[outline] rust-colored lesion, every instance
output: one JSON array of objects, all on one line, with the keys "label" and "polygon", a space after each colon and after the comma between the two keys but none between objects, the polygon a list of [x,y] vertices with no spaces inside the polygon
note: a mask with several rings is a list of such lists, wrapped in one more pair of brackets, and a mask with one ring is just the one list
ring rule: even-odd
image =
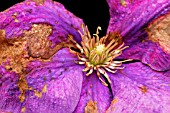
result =
[{"label": "rust-colored lesion", "polygon": [[47,0],[31,0],[34,2],[38,5],[40,5],[45,4],[43,3]]},{"label": "rust-colored lesion", "polygon": [[9,70],[13,71],[17,73],[22,73],[24,70],[25,64],[29,61],[28,54],[28,53],[25,47],[26,41],[27,40],[19,38],[15,39],[6,39],[5,36],[5,30],[0,30],[0,44],[1,42],[0,47],[0,64],[4,63],[5,62],[6,62],[6,66],[5,66],[7,70]]},{"label": "rust-colored lesion", "polygon": [[163,50],[166,52],[170,53],[170,13],[169,13],[165,15],[160,17],[152,22],[150,24],[146,30],[149,36],[149,40],[153,41],[154,42],[158,42]]},{"label": "rust-colored lesion", "polygon": [[125,0],[120,0],[121,5],[125,7],[127,6],[127,4]]},{"label": "rust-colored lesion", "polygon": [[46,83],[42,89],[42,91],[40,91],[34,90],[35,97],[36,96],[40,98],[42,97],[43,93],[46,93],[47,89],[47,86]]},{"label": "rust-colored lesion", "polygon": [[139,87],[139,88],[142,93],[146,93],[148,90],[149,89],[145,86],[143,86]]},{"label": "rust-colored lesion", "polygon": [[25,113],[26,111],[26,107],[25,106],[21,108],[21,113]]},{"label": "rust-colored lesion", "polygon": [[[52,26],[45,24],[33,24],[32,27],[32,29],[28,31],[25,31],[24,35],[25,39],[27,39],[28,48],[29,56],[30,56],[34,58],[49,59],[51,57],[60,49],[67,46],[67,43],[65,42],[61,42],[58,44],[53,48],[51,48],[52,44],[52,43],[48,38],[52,33]],[[59,37],[57,38],[61,38],[63,37]]]},{"label": "rust-colored lesion", "polygon": [[19,96],[20,101],[23,102],[25,98],[25,92],[29,89],[28,86],[27,82],[25,78],[25,69],[26,65],[29,61],[31,58],[28,57],[28,53],[25,47],[26,47],[26,43],[27,43],[25,39],[21,37],[12,39],[6,39],[5,36],[5,30],[0,30],[0,62],[0,66],[3,63],[5,63],[5,68],[10,71],[12,71],[18,74],[19,77],[17,85],[19,89],[21,94]]},{"label": "rust-colored lesion", "polygon": [[[120,0],[121,5],[125,7],[126,7],[128,3],[127,2],[126,0]],[[133,0],[129,0],[129,3],[132,4],[133,2]]]},{"label": "rust-colored lesion", "polygon": [[85,113],[98,113],[97,104],[97,103],[91,100],[87,103],[87,104],[85,108]]},{"label": "rust-colored lesion", "polygon": [[51,35],[52,31],[52,26],[44,24],[33,24],[32,27],[32,29],[28,31],[26,31],[24,32],[24,36],[27,41],[28,46],[28,50],[29,56],[33,57],[34,58],[43,58],[45,55],[48,59],[50,56],[51,55],[47,54],[49,50],[50,51],[51,42],[50,39],[49,41],[47,37]]},{"label": "rust-colored lesion", "polygon": [[29,86],[27,81],[25,75],[20,75],[17,85],[20,91],[20,93],[19,98],[20,102],[24,102],[24,101],[26,97],[25,98],[26,91],[29,91],[27,90],[32,91],[33,91],[35,95],[36,96],[40,98],[42,97],[43,93],[46,93],[47,91],[47,87],[46,83],[42,89],[42,91],[39,91]]},{"label": "rust-colored lesion", "polygon": [[14,72],[18,75],[18,80],[17,85],[19,89],[20,93],[19,98],[21,103],[22,102],[26,99],[25,98],[26,91],[31,90],[35,92],[35,96],[37,93],[37,92],[41,94],[46,92],[47,89],[45,85],[41,92],[39,92],[29,86],[27,80],[26,81],[26,76],[28,72],[26,71],[26,67],[29,62],[33,60],[39,60],[43,62],[49,61],[52,56],[60,49],[69,45],[68,44],[67,42],[61,42],[58,44],[53,48],[51,48],[52,44],[52,43],[48,38],[52,33],[52,26],[45,24],[33,24],[31,29],[27,31],[24,31],[23,36],[10,38],[11,39],[8,39],[4,36],[6,35],[5,30],[0,30],[0,65],[4,64],[3,65],[5,66],[6,70]]},{"label": "rust-colored lesion", "polygon": [[106,113],[109,113],[111,111],[109,110],[114,111],[115,110],[115,106],[112,106],[118,102],[118,98],[114,98],[111,103],[110,106],[106,111]]},{"label": "rust-colored lesion", "polygon": [[114,98],[111,103],[111,105],[112,105],[118,102],[118,98]]},{"label": "rust-colored lesion", "polygon": [[12,17],[14,20],[14,22],[19,22],[19,20],[17,18],[18,13],[16,11],[12,16]]},{"label": "rust-colored lesion", "polygon": [[28,86],[27,80],[26,79],[24,75],[20,75],[17,85],[20,91],[20,95],[19,96],[20,102],[23,102],[25,99],[25,95],[27,90],[32,90],[32,88]]}]

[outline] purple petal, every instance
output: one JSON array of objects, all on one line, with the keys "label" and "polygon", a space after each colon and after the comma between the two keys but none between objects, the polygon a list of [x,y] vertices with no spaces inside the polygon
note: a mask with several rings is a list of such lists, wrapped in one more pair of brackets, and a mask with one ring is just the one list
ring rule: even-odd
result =
[{"label": "purple petal", "polygon": [[[145,38],[146,38],[146,33],[144,30],[145,27],[147,27],[148,23],[152,21],[155,18],[170,11],[170,1],[168,0],[149,0],[151,1],[145,0],[107,0],[110,8],[110,13],[111,17],[109,25],[108,32],[111,32],[116,31],[120,32],[123,37],[126,44],[134,44],[134,42],[140,41]],[[124,1],[126,2],[126,6],[123,6],[120,2],[120,1]]]},{"label": "purple petal", "polygon": [[150,24],[148,28],[149,40],[151,41],[147,41],[147,40],[142,42],[136,43],[132,45],[126,50],[124,52],[122,56],[124,57],[122,58],[131,58],[135,59],[140,60],[144,63],[149,65],[152,69],[159,71],[163,71],[168,70],[170,69],[170,60],[169,47],[170,49],[169,40],[169,29],[168,25],[169,25],[170,14],[167,14],[157,19]]},{"label": "purple petal", "polygon": [[[14,73],[7,72],[2,66],[0,69],[1,78],[0,79],[0,109],[5,112],[20,113],[18,112],[25,111],[25,113],[57,113],[55,112],[64,113],[69,113],[73,112],[75,108],[78,103],[80,96],[82,85],[83,76],[82,75],[82,67],[78,65],[73,64],[73,60],[76,60],[75,56],[69,53],[68,49],[62,49],[55,54],[52,61],[39,63],[38,65],[34,65],[37,64],[35,62],[31,62],[28,66],[33,66],[32,70],[27,74],[25,79],[27,82],[29,88],[31,88],[29,91],[27,88],[25,95],[23,95],[25,98],[23,102],[18,98],[21,93],[18,88],[18,75],[17,75],[13,72]],[[61,54],[62,56],[64,58],[61,58]],[[73,65],[68,65],[68,64],[72,64]]]},{"label": "purple petal", "polygon": [[1,18],[0,23],[0,29],[4,29],[6,32],[6,38],[12,38],[16,37],[21,36],[23,35],[25,30],[30,30],[32,26],[32,24],[39,24],[37,23],[46,24],[52,26],[52,33],[48,38],[51,42],[52,40],[52,47],[53,47],[57,44],[64,41],[66,42],[67,40],[67,35],[70,34],[76,39],[74,40],[81,41],[80,36],[77,30],[81,29],[82,20],[75,16],[67,10],[65,9],[63,5],[57,2],[55,2],[48,0],[44,0],[46,1],[42,4],[36,4],[38,3],[31,1],[33,0],[28,0],[24,2],[22,2],[13,6],[5,11],[0,13]]},{"label": "purple petal", "polygon": [[123,55],[122,53],[121,57],[127,59],[132,59],[139,60],[144,63],[151,67],[153,69],[158,71],[162,71],[169,70],[170,68],[170,54],[166,53],[159,45],[159,44],[151,42],[150,40],[149,42],[139,43],[133,45],[128,48],[129,49],[124,50]]},{"label": "purple petal", "polygon": [[85,112],[90,113],[94,113],[98,112],[100,113],[104,113],[109,106],[112,99],[112,95],[111,92],[110,92],[108,87],[104,86],[98,78],[96,74],[92,73],[94,74],[89,75],[89,77],[87,77],[84,75],[83,85],[82,86],[81,97],[77,106],[76,111],[75,109],[74,113],[81,113]]},{"label": "purple petal", "polygon": [[[170,12],[170,1],[168,0],[156,1],[158,0],[147,1],[149,0],[139,1],[132,1],[132,3],[131,3],[126,0],[126,7],[120,4],[120,2],[112,0],[108,1],[110,8],[111,18],[109,28],[108,27],[108,32],[118,31],[122,34],[125,44],[131,46],[123,52],[122,58],[127,59],[132,59],[139,60],[144,63],[148,65],[153,69],[158,71],[162,71],[170,69],[170,54],[166,51],[159,47],[158,43],[148,41],[148,37],[146,31],[145,32],[147,25],[148,27],[149,22],[153,21],[153,20],[161,15],[167,16],[163,14]],[[165,40],[168,40],[168,36],[166,38]],[[153,29],[150,30],[153,31]],[[159,31],[154,31],[157,32]]]},{"label": "purple petal", "polygon": [[133,113],[131,112],[138,113],[166,113],[170,112],[170,97],[169,99],[170,93],[170,86],[169,88],[170,77],[164,76],[163,76],[165,73],[152,70],[151,68],[139,62],[139,63],[126,64],[125,66],[126,68],[118,73],[116,74],[110,74],[113,84],[112,83],[112,88],[114,96],[114,98],[111,105],[108,110],[108,113]]},{"label": "purple petal", "polygon": [[[0,49],[5,50],[0,52],[2,54],[0,64],[0,107],[0,111],[5,112],[11,112],[16,113],[23,112],[30,113],[34,112],[39,113],[52,113],[61,112],[59,113],[73,112],[79,100],[81,91],[82,83],[82,67],[75,65],[74,60],[78,59],[74,55],[70,53],[68,49],[63,49],[57,52],[52,50],[59,46],[64,47],[63,42],[67,42],[67,35],[72,34],[75,40],[80,41],[80,36],[77,30],[81,29],[82,20],[76,17],[68,11],[59,3],[48,0],[41,4],[27,0],[12,7],[5,11],[0,13],[1,18],[0,23],[0,44],[1,42]],[[37,54],[44,53],[38,56],[31,56],[33,52]],[[48,57],[43,58],[46,54]],[[37,46],[41,46],[38,49]],[[49,53],[53,51],[53,54]]]}]

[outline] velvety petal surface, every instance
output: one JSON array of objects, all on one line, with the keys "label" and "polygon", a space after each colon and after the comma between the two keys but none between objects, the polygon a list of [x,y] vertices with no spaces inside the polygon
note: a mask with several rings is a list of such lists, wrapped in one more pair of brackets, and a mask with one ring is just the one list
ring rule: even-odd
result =
[{"label": "velvety petal surface", "polygon": [[[131,0],[133,1],[127,0],[122,0],[122,2],[119,0],[108,0],[108,3],[110,7],[110,13],[111,17],[108,32],[113,32],[115,31],[120,32],[123,37],[125,44],[130,46],[125,53],[124,51],[122,55],[124,59],[130,58],[134,59],[139,60],[144,63],[149,65],[152,68],[158,71],[162,71],[170,69],[170,54],[165,51],[155,42],[148,41],[148,35],[146,32],[146,30],[150,22],[155,21],[155,19],[161,15],[163,15],[169,12],[170,10],[170,1],[168,0],[149,0],[151,1],[145,0]],[[167,37],[163,37],[165,38],[169,38],[169,36]]]},{"label": "velvety petal surface", "polygon": [[166,113],[170,112],[170,97],[169,99],[170,93],[170,87],[169,85],[170,81],[170,77],[166,75],[169,72],[157,72],[153,70],[148,66],[139,62],[137,63],[127,64],[123,66],[127,67],[123,70],[115,74],[109,74],[113,82],[112,87],[114,98],[111,105],[107,111],[109,113],[159,113]]},{"label": "velvety petal surface", "polygon": [[[74,60],[76,60],[75,56],[70,53],[68,49],[63,49],[58,52],[55,55],[52,60],[53,61],[43,62],[38,62],[37,60],[33,61],[28,64],[29,72],[22,81],[18,78],[19,76],[13,72],[8,72],[5,68],[1,67],[0,74],[1,75],[0,82],[0,107],[1,111],[5,112],[20,113],[18,112],[33,113],[69,113],[73,112],[79,100],[82,86],[82,82],[83,78],[82,73],[82,67],[78,65],[75,65]],[[25,94],[21,95],[26,98],[21,102],[22,98],[18,99],[22,91],[25,91]],[[21,82],[21,86],[18,86],[19,82]],[[33,69],[29,68],[31,67],[35,67]]]},{"label": "velvety petal surface", "polygon": [[82,112],[89,113],[104,113],[109,106],[111,102],[112,98],[112,94],[108,87],[104,86],[98,78],[96,74],[95,73],[91,74],[91,75],[87,77],[84,74],[82,89],[81,93],[81,97],[75,111],[73,112],[76,113],[84,113]]}]

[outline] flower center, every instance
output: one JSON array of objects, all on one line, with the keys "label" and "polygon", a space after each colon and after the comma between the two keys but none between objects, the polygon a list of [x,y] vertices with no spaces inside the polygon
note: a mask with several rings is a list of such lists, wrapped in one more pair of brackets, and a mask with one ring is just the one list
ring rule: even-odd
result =
[{"label": "flower center", "polygon": [[79,60],[77,63],[80,64],[84,64],[86,67],[82,70],[86,72],[86,76],[89,76],[95,70],[99,79],[100,79],[103,84],[107,86],[108,84],[103,79],[100,75],[102,74],[108,81],[110,83],[111,83],[111,79],[110,81],[108,74],[105,72],[108,71],[114,74],[117,70],[118,69],[122,69],[125,67],[121,67],[122,63],[128,61],[132,59],[120,61],[114,61],[114,60],[117,56],[121,55],[123,50],[129,46],[124,46],[124,44],[122,41],[122,39],[119,33],[110,33],[107,35],[101,38],[99,38],[98,33],[99,35],[99,31],[102,28],[98,27],[95,35],[94,33],[92,38],[88,30],[87,26],[82,25],[83,33],[79,31],[78,31],[80,34],[82,38],[82,41],[80,46],[76,41],[74,41],[72,36],[69,35],[68,37],[71,42],[72,42],[74,46],[73,45],[74,50],[70,49],[71,52],[76,54]]},{"label": "flower center", "polygon": [[88,58],[90,62],[93,66],[96,66],[102,63],[104,59],[101,59],[102,55],[105,50],[105,45],[103,44],[99,45],[97,45],[94,49],[89,52],[89,54],[90,54]]},{"label": "flower center", "polygon": [[105,45],[103,44],[96,46],[95,50],[96,52],[96,54],[101,55],[101,54],[105,49]]}]

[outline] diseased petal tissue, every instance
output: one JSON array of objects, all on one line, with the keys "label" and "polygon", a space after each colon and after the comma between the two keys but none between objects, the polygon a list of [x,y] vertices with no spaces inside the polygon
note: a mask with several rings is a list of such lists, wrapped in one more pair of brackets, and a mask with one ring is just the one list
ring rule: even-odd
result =
[{"label": "diseased petal tissue", "polygon": [[[153,29],[151,30],[152,23],[154,23],[154,26],[159,26],[158,21],[155,20],[159,20],[159,24],[163,20],[158,18],[166,18],[169,13],[170,9],[169,4],[170,6],[170,1],[168,0],[163,0],[159,1],[155,0],[150,1],[146,0],[140,1],[131,0],[133,1],[124,0],[127,6],[123,6],[119,0],[108,0],[108,3],[110,7],[110,11],[111,17],[108,32],[118,31],[122,34],[125,45],[130,45],[128,46],[130,47],[125,50],[120,58],[127,59],[132,59],[139,60],[144,63],[148,65],[153,69],[159,71],[164,71],[170,69],[170,55],[166,50],[164,45],[164,49],[160,48],[158,44],[154,43],[159,39],[160,41],[160,38],[156,38],[152,34],[152,38],[149,38],[148,34],[159,33],[157,30]],[[169,36],[165,34],[170,31],[168,31],[168,27],[166,30],[162,27],[160,25],[159,30],[160,31],[165,33],[163,38],[164,42],[168,42],[164,40],[168,40]],[[149,25],[149,29],[150,33],[147,34],[146,30]],[[167,25],[164,27],[168,26],[168,22],[163,22]],[[151,42],[150,40],[151,39],[155,42]],[[163,42],[162,40],[161,42],[162,45]]]},{"label": "diseased petal tissue", "polygon": [[86,77],[85,73],[84,76],[82,87],[81,96],[79,97],[81,97],[75,111],[73,112],[76,113],[104,113],[109,106],[112,99],[113,98],[111,92],[110,93],[109,88],[103,85],[98,78],[94,72],[91,76]]},{"label": "diseased petal tissue", "polygon": [[110,75],[112,80],[114,84],[111,86],[113,91],[114,98],[108,110],[107,109],[107,113],[133,113],[131,112],[138,113],[168,113],[170,110],[170,97],[169,99],[170,93],[170,85],[169,87],[170,78],[168,77],[162,76],[166,73],[162,72],[159,72],[153,71],[150,67],[145,65],[141,63],[134,63],[130,64],[126,64],[126,68],[120,72],[115,75]]},{"label": "diseased petal tissue", "polygon": [[[31,2],[31,1],[35,2],[37,5],[43,5],[45,1],[48,1],[48,0],[24,0],[28,2]],[[50,0],[49,1],[50,1]]]},{"label": "diseased petal tissue", "polygon": [[85,113],[97,113],[98,112],[97,103],[92,101],[93,100],[90,100],[85,107],[85,111],[84,109]]},{"label": "diseased petal tissue", "polygon": [[[69,113],[73,112],[79,100],[82,86],[82,82],[83,78],[82,73],[82,68],[79,66],[74,65],[72,66],[67,67],[67,62],[61,61],[57,61],[56,59],[56,61],[45,64],[41,67],[31,71],[26,77],[28,82],[28,85],[34,89],[31,93],[31,91],[25,95],[29,97],[25,99],[25,105],[27,113],[28,112],[30,112],[34,110],[35,113],[38,112],[42,113],[46,112],[53,113],[59,112],[60,113]],[[62,49],[56,54],[59,55],[63,52],[68,51],[69,53],[68,49]],[[46,86],[46,91],[43,93],[38,93],[43,91],[45,84]],[[58,65],[57,62],[62,63],[62,66]]]},{"label": "diseased petal tissue", "polygon": [[[147,28],[147,24],[155,18],[170,11],[170,6],[169,8],[170,2],[169,0],[154,0],[150,1],[146,0],[107,0],[108,3],[110,8],[110,14],[111,16],[108,29],[108,32],[112,32],[115,31],[120,32],[123,37],[124,41],[127,45],[133,44],[146,38],[146,33],[144,29],[146,26]],[[127,5],[122,5],[122,3],[125,4]]]},{"label": "diseased petal tissue", "polygon": [[137,60],[141,60],[143,63],[147,64],[153,69],[158,71],[162,71],[169,70],[170,68],[170,47],[169,43],[170,41],[169,21],[170,16],[169,12],[168,14],[162,16],[156,19],[152,22],[149,25],[146,31],[147,31],[149,39],[148,40],[144,40],[142,43],[138,43],[134,44],[129,48],[125,50],[122,56],[124,58],[132,58]]},{"label": "diseased petal tissue", "polygon": [[149,25],[147,31],[149,32],[147,32],[149,35],[149,40],[150,40],[154,42],[158,42],[163,50],[168,53],[170,53],[170,13],[169,13],[165,15],[160,17],[154,21]]},{"label": "diseased petal tissue", "polygon": [[[53,61],[49,62],[45,62],[31,70],[28,74],[26,74],[24,79],[27,83],[27,87],[24,87],[25,83],[19,80],[22,84],[23,89],[22,91],[24,95],[21,95],[20,86],[19,88],[18,85],[18,76],[13,72],[8,72],[3,68],[1,66],[0,74],[1,72],[0,87],[0,109],[5,112],[20,113],[22,110],[26,113],[42,113],[46,112],[49,113],[54,113],[58,112],[59,113],[68,113],[73,112],[79,100],[81,91],[83,77],[82,74],[82,70],[83,68],[74,64],[73,63],[74,57],[70,57],[66,56],[68,57],[64,59],[60,59]],[[60,57],[60,54],[64,55],[68,55],[70,54],[68,49],[61,49],[55,56],[55,58]],[[72,67],[70,64],[68,68],[68,66],[67,62],[72,62]],[[24,97],[23,98],[19,98],[20,96]],[[25,99],[21,101],[20,100],[24,98]]]},{"label": "diseased petal tissue", "polygon": [[82,84],[82,71],[81,66],[77,67],[73,61],[77,59],[72,53],[71,55],[68,49],[60,49],[68,45],[67,34],[72,35],[76,41],[80,41],[80,34],[76,31],[81,29],[82,20],[76,17],[65,9],[64,6],[59,3],[48,0],[43,1],[40,3],[32,0],[28,0],[21,3],[17,4],[6,10],[0,13],[1,18],[0,23],[0,67],[0,95],[2,95],[0,98],[0,111],[4,112],[21,113],[19,112],[32,113],[45,113],[43,112],[52,113],[56,113],[56,111],[60,113],[69,112],[73,112],[77,104],[80,97],[81,88]]},{"label": "diseased petal tissue", "polygon": [[81,40],[78,32],[76,31],[81,28],[80,27],[82,23],[82,20],[76,17],[65,9],[64,6],[59,3],[50,1],[48,0],[43,2],[43,4],[37,4],[31,0],[27,1],[17,4],[3,12],[0,13],[1,18],[0,23],[1,43],[0,47],[1,49],[0,53],[1,53],[0,65],[3,63],[12,62],[9,64],[2,64],[5,65],[7,69],[12,69],[16,71],[14,72],[20,73],[28,62],[33,58],[37,58],[48,59],[52,57],[58,50],[66,46],[68,46],[67,42],[67,35],[69,34],[73,36],[74,36],[75,40]]},{"label": "diseased petal tissue", "polygon": [[23,35],[25,30],[29,30],[32,28],[32,24],[46,24],[50,26],[51,26],[52,32],[48,38],[52,43],[51,47],[53,48],[56,44],[58,44],[62,42],[67,42],[67,35],[69,34],[74,36],[75,40],[80,41],[81,39],[79,34],[77,31],[78,29],[81,30],[81,25],[83,22],[83,21],[65,9],[63,5],[57,2],[55,2],[48,0],[44,0],[43,4],[38,4],[32,0],[28,0],[23,2],[22,2],[15,5],[4,11],[0,13],[1,18],[0,23],[0,29],[5,30],[6,32],[6,38],[10,39],[9,38],[21,36]]}]

